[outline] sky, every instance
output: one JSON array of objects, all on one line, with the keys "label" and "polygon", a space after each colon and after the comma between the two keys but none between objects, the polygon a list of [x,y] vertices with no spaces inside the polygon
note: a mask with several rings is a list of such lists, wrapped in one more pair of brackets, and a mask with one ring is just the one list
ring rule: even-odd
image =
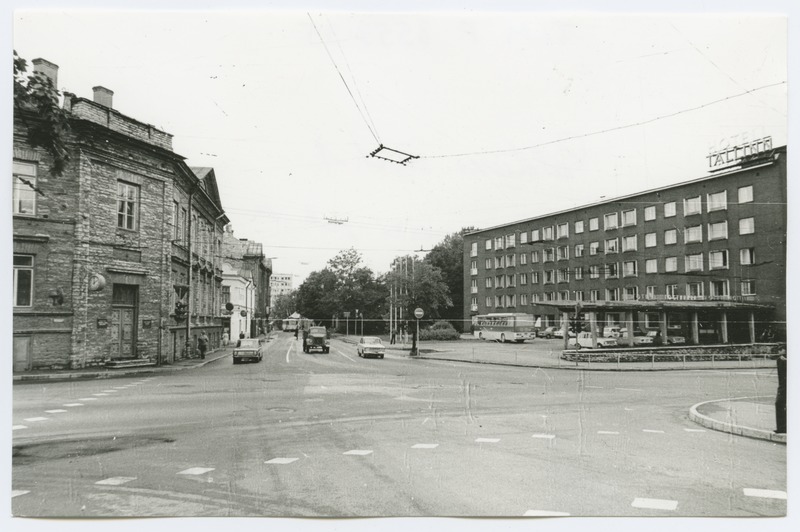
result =
[{"label": "sky", "polygon": [[[709,149],[769,135],[777,146],[787,141],[787,20],[779,15],[717,14],[443,11],[376,12],[331,10],[319,5],[301,9],[258,10],[16,10],[13,19],[13,47],[26,60],[42,57],[59,65],[58,88],[91,99],[96,84],[114,90],[114,109],[173,134],[173,147],[192,166],[214,166],[223,205],[237,237],[261,242],[276,272],[294,274],[295,287],[312,271],[321,269],[339,250],[355,247],[375,273],[387,271],[393,257],[428,249],[462,227],[484,228],[706,175]],[[401,165],[368,156],[381,145],[420,157]]]}]

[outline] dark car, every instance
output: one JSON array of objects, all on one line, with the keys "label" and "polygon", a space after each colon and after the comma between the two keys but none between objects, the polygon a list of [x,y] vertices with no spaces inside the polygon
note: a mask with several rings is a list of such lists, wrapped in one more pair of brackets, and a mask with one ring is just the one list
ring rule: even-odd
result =
[{"label": "dark car", "polygon": [[303,336],[303,350],[306,354],[314,350],[319,350],[324,353],[328,353],[330,348],[328,336],[326,328],[322,326],[311,326],[308,331],[304,331]]},{"label": "dark car", "polygon": [[240,339],[237,345],[233,352],[233,364],[237,364],[246,361],[251,361],[260,362],[262,359],[262,347],[261,342],[257,339]]}]

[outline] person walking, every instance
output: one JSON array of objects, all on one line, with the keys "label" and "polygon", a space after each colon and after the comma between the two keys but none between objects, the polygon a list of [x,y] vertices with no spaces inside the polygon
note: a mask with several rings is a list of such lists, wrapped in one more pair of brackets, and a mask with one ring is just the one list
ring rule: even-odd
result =
[{"label": "person walking", "polygon": [[391,332],[390,341],[390,345],[395,344],[396,342],[396,330],[394,327]]},{"label": "person walking", "polygon": [[209,342],[209,338],[204,330],[198,340],[198,347],[200,354],[200,359],[205,359],[205,354],[208,348]]}]

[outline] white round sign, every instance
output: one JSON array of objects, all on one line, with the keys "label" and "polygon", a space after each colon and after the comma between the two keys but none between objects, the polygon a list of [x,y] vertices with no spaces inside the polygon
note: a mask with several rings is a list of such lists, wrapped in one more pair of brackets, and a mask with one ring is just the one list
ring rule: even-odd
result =
[{"label": "white round sign", "polygon": [[421,319],[424,315],[424,313],[423,309],[419,308],[416,308],[414,312],[414,314],[417,319]]}]

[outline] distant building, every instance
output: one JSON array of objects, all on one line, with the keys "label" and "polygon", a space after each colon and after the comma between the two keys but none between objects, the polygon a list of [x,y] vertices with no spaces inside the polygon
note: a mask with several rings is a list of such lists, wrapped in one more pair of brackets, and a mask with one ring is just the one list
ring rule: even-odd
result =
[{"label": "distant building", "polygon": [[278,296],[291,293],[293,289],[292,274],[276,273],[271,276],[271,286],[270,303],[269,305],[272,309],[274,300]]},{"label": "distant building", "polygon": [[768,329],[784,334],[786,318],[787,147],[772,148],[770,139],[761,139],[752,146],[738,147],[708,159],[714,173],[691,181],[472,232],[464,236],[465,319],[468,323],[478,315],[506,312],[530,313],[541,320],[542,326],[560,325],[567,314],[582,313],[601,326],[620,325],[642,330],[658,329],[685,336],[690,343],[753,343]]},{"label": "distant building", "polygon": [[[239,316],[243,310],[247,313],[248,323],[245,330],[246,337],[256,337],[266,331],[269,318],[269,307],[270,281],[272,274],[272,267],[271,260],[265,257],[262,244],[246,239],[241,239],[234,236],[232,227],[228,226],[225,231],[222,242],[222,260],[228,265],[223,282],[226,286],[234,287],[233,277],[237,276],[250,282],[253,300],[247,301],[247,309],[240,309]],[[227,311],[223,326],[233,327],[233,316]],[[227,301],[222,301],[221,307],[223,310]]]}]

